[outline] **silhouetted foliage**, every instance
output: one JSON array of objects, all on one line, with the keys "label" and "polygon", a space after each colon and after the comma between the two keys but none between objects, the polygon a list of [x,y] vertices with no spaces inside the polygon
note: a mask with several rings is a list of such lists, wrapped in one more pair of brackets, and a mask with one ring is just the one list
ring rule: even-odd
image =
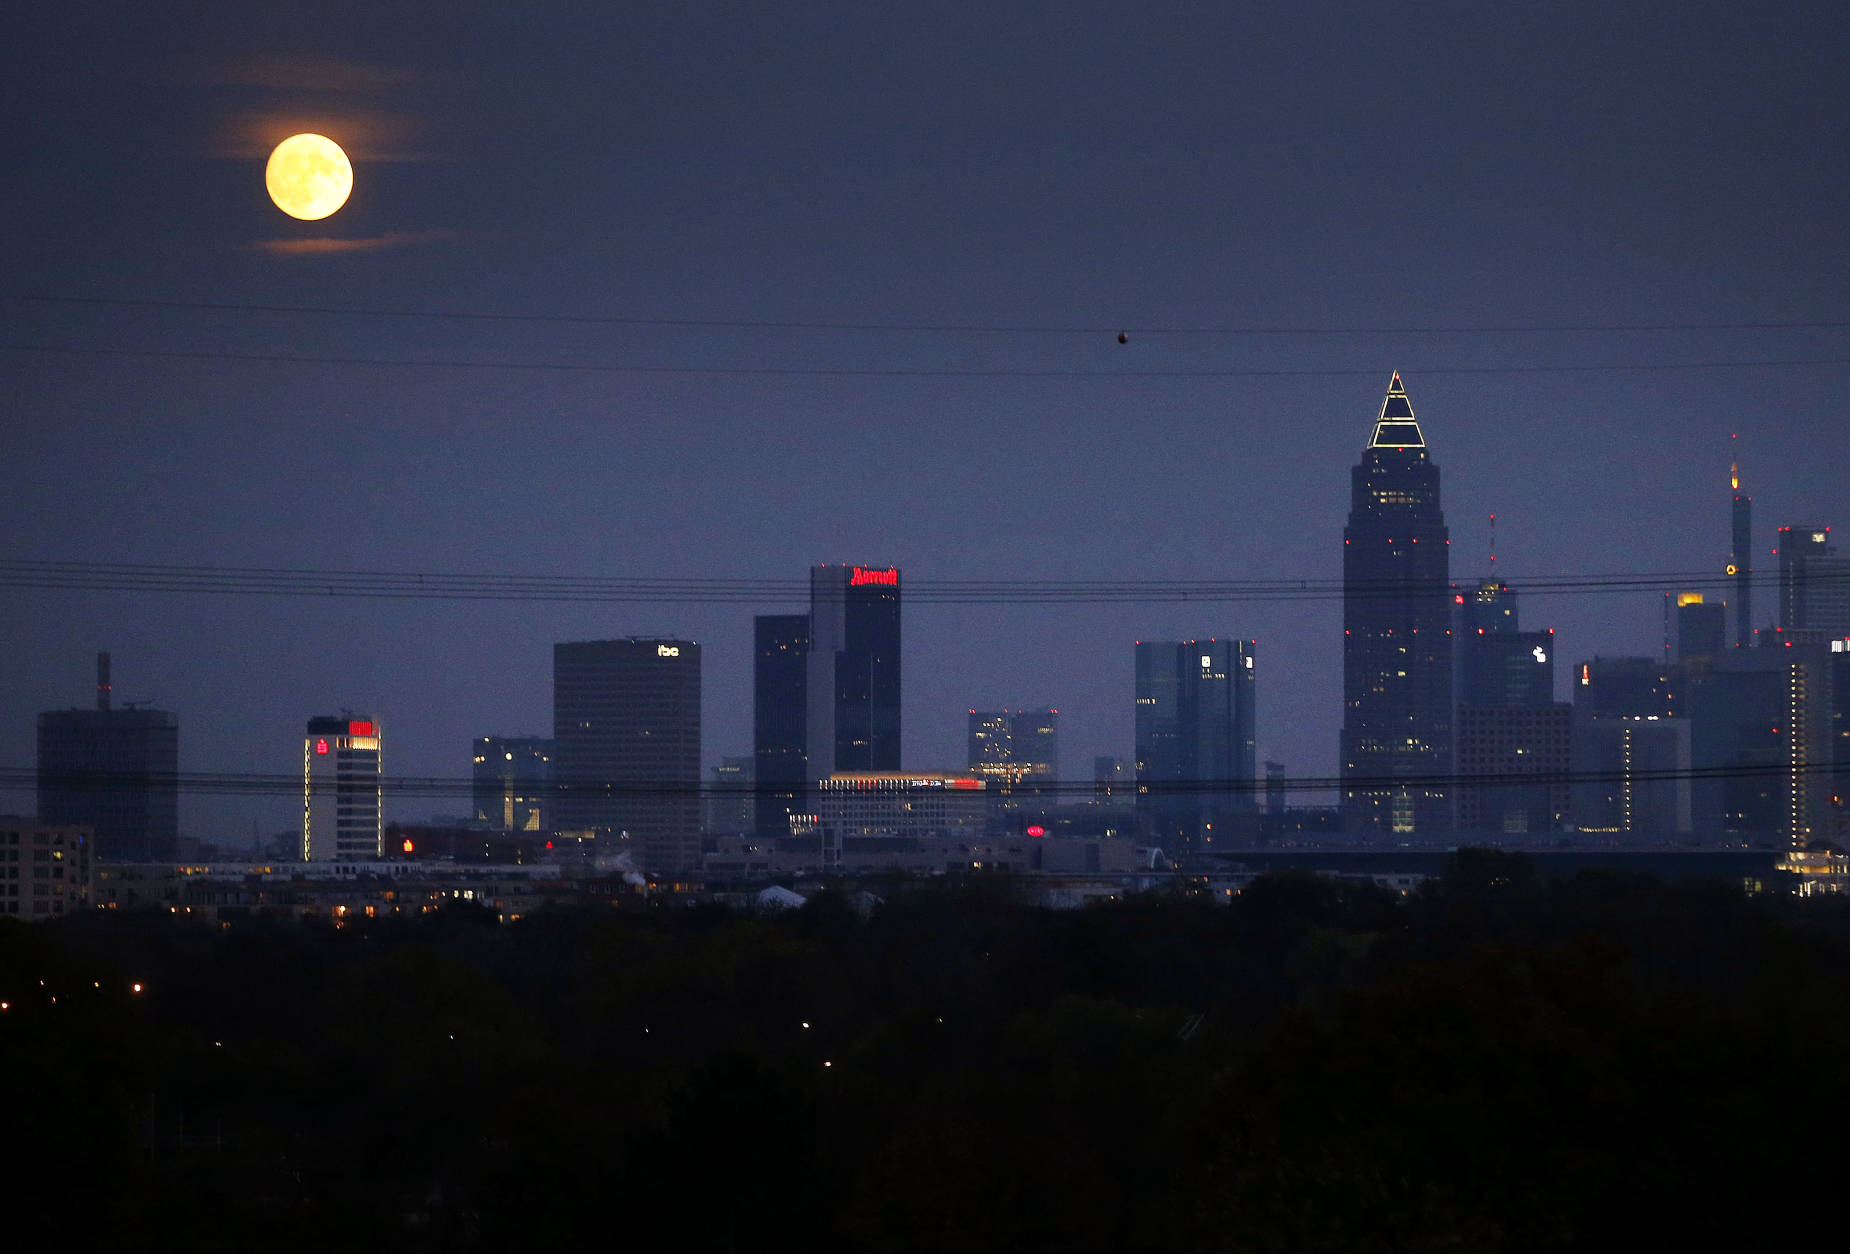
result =
[{"label": "silhouetted foliage", "polygon": [[1290,872],[1260,877],[1227,906],[1158,894],[1059,914],[1021,905],[1006,878],[890,886],[877,907],[833,891],[783,915],[722,910],[542,911],[508,927],[465,916],[215,929],[183,916],[102,912],[31,928],[0,922],[0,1062],[9,1081],[9,1124],[35,1148],[25,1178],[44,1207],[80,1210],[93,1243],[199,1248],[570,1249],[649,1241],[702,1250],[1533,1250],[1773,1239],[1781,1196],[1834,1160],[1846,1088],[1833,1066],[1850,1042],[1850,908],[1838,902],[1745,898],[1734,885],[1592,871],[1546,881],[1521,857],[1461,849],[1440,877],[1406,901],[1369,883]]}]

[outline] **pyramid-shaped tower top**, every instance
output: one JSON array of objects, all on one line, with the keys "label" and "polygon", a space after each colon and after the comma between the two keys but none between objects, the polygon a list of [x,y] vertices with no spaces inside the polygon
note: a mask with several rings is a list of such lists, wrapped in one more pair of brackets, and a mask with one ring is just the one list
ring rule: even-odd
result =
[{"label": "pyramid-shaped tower top", "polygon": [[1423,436],[1397,370],[1393,375],[1369,445],[1370,448],[1392,447],[1396,448],[1424,448]]}]

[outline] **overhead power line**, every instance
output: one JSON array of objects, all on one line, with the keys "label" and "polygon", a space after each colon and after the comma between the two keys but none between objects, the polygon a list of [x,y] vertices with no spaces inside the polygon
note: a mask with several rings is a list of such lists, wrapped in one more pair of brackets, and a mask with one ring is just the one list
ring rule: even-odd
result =
[{"label": "overhead power line", "polygon": [[[384,368],[572,373],[653,376],[1008,379],[1323,378],[1379,376],[1380,368],[1185,368],[1159,369],[867,367],[653,364],[626,364],[459,357],[429,358],[106,347],[15,342],[0,344],[0,351],[50,355],[277,364],[333,365]],[[1850,357],[1769,359],[1716,359],[1691,361],[1479,366],[1408,366],[1402,373],[1429,377],[1811,368],[1850,366]]]},{"label": "overhead power line", "polygon": [[1112,324],[780,319],[480,311],[252,303],[56,294],[4,293],[0,299],[25,303],[90,307],[473,322],[638,327],[922,333],[1025,334],[1100,336],[1121,334],[1179,336],[1458,335],[1491,334],[1721,332],[1783,330],[1833,330],[1850,328],[1846,320],[1764,320],[1660,322],[1356,325],[1193,324],[1131,323]]},{"label": "overhead power line", "polygon": [[[740,604],[809,600],[808,578],[689,578],[658,576],[580,576],[477,572],[382,571],[0,559],[0,586],[26,589],[227,595],[434,600]],[[988,604],[1308,601],[1420,595],[1405,583],[1346,584],[1340,579],[1194,580],[1147,579],[948,579],[909,577],[904,594],[907,603]],[[1542,575],[1520,581],[1515,590],[1524,597],[1675,592],[1707,587],[1738,587],[1736,580],[1717,571]],[[1429,587],[1425,595],[1451,597],[1470,593],[1472,584]],[[1777,572],[1755,572],[1751,581],[1765,588],[1777,584]],[[1810,579],[1813,587],[1850,576],[1821,572]]]}]

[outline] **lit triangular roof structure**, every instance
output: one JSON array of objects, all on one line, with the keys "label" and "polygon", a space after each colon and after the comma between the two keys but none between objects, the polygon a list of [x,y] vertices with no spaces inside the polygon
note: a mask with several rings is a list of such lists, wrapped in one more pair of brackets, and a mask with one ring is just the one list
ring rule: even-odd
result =
[{"label": "lit triangular roof structure", "polygon": [[1407,396],[1400,376],[1396,370],[1393,375],[1369,445],[1370,448],[1391,447],[1395,448],[1424,447],[1424,439]]}]

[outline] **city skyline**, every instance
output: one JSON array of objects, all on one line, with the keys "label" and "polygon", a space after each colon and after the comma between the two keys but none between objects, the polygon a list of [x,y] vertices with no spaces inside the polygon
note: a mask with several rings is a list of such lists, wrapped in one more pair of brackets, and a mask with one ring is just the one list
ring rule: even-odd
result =
[{"label": "city skyline", "polygon": [[[1035,604],[1042,579],[1334,581],[1350,468],[1393,371],[1403,374],[1445,469],[1453,579],[1690,572],[1692,589],[1727,597],[1732,466],[1754,502],[1756,579],[1772,578],[1778,526],[1842,526],[1843,439],[1846,144],[1834,109],[1846,17],[1823,6],[1670,25],[1588,4],[1533,15],[1388,13],[1351,5],[1209,16],[1083,7],[1054,20],[925,4],[894,15],[826,5],[712,21],[462,6],[437,30],[354,5],[314,29],[277,5],[112,16],[62,8],[29,15],[0,63],[34,125],[0,138],[27,196],[1,249],[8,456],[21,482],[0,506],[12,560],[788,581],[817,563],[874,556],[912,581],[979,580],[1023,593],[1014,603],[939,604],[908,595],[903,720],[907,769],[960,762],[967,708],[1059,707],[1065,774],[1131,750],[1132,640],[1254,638],[1265,657],[1256,751],[1297,777],[1336,775],[1341,711],[1339,600]],[[392,774],[461,778],[471,738],[545,732],[554,642],[664,635],[703,643],[703,767],[751,751],[752,616],[802,610],[803,595],[738,604],[466,602],[87,591],[14,583],[0,643],[0,765],[31,767],[36,713],[87,704],[92,653],[112,650],[136,700],[178,715],[182,772],[279,773],[307,715],[348,705],[393,727]],[[1526,598],[1533,621],[1556,627],[1564,661],[1661,652],[1664,607],[1658,590]],[[324,130],[349,150],[351,201],[324,223],[287,221],[264,197],[262,163],[275,128]],[[291,828],[292,799],[181,796],[182,829],[216,839]],[[1535,90],[1541,47],[1572,94]],[[1754,602],[1763,625],[1779,598],[1761,581]],[[0,810],[31,811],[30,789],[0,797]],[[395,816],[466,807],[387,802]]]}]

